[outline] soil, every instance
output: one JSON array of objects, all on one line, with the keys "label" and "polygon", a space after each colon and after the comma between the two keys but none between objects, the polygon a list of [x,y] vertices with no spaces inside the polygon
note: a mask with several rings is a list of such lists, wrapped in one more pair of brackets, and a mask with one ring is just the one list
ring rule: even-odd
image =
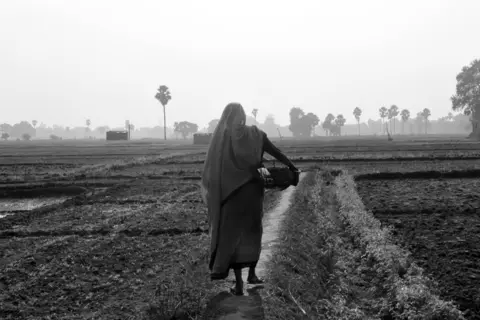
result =
[{"label": "soil", "polygon": [[422,214],[428,214],[437,213],[444,214],[448,213],[457,214],[465,213],[474,215],[480,213],[480,179],[398,179],[400,180],[357,181],[357,185],[358,191],[366,207],[374,212],[374,214],[380,213],[405,214],[403,213]]},{"label": "soil", "polygon": [[469,178],[480,178],[480,169],[455,170],[444,171],[433,170],[425,171],[403,172],[386,172],[370,174],[361,174],[356,176],[355,178],[357,181],[364,180],[381,180],[414,179],[438,179]]},{"label": "soil", "polygon": [[[81,199],[13,214],[0,219],[0,319],[44,319],[49,315],[55,318],[94,318],[111,319],[134,318],[147,314],[148,310],[164,308],[167,303],[176,305],[182,299],[194,312],[199,312],[201,307],[200,294],[192,289],[178,292],[179,285],[185,278],[185,261],[189,261],[197,269],[207,275],[205,271],[208,245],[206,208],[202,203],[197,182],[156,180],[123,182],[98,193],[86,195]],[[207,289],[199,285],[204,294]],[[159,290],[163,292],[161,298],[158,294]]]},{"label": "soil", "polygon": [[190,235],[143,237],[128,237],[120,234],[111,234],[104,236],[82,237],[73,236],[28,238],[12,238],[0,240],[0,282],[3,288],[0,298],[0,319],[44,319],[48,316],[59,318],[84,318],[121,319],[134,317],[155,302],[153,298],[158,287],[172,276],[181,272],[178,268],[191,251],[206,243],[207,235]]},{"label": "soil", "polygon": [[[209,281],[207,263],[209,243],[207,210],[201,199],[198,181],[163,179],[110,180],[102,177],[104,188],[97,192],[91,192],[62,203],[49,203],[49,198],[3,199],[5,213],[10,214],[0,219],[0,319],[44,319],[48,315],[59,318],[92,318],[115,319],[151,317],[157,319],[165,315],[165,309],[172,311],[178,303],[183,301],[182,308],[198,314],[206,297],[223,289]],[[32,185],[19,187],[3,185],[2,192],[26,196],[34,195],[44,188]],[[14,210],[14,204],[19,201],[43,201],[44,206],[22,211]],[[267,212],[278,203],[278,191],[269,189],[265,196],[264,208]],[[74,187],[66,187],[68,191],[84,190],[81,184],[90,186],[92,181],[85,180]],[[56,200],[64,200],[63,186]],[[50,196],[59,189],[48,189]],[[192,275],[185,278],[187,270]]]},{"label": "soil", "polygon": [[[107,188],[98,192],[73,196],[65,203],[52,203],[32,210],[19,212],[0,218],[0,319],[45,319],[49,314],[52,318],[113,319],[148,317],[159,320],[163,309],[182,303],[185,309],[199,312],[203,296],[219,292],[207,279],[208,231],[206,211],[200,197],[198,181],[206,147],[185,146],[175,147],[151,143],[120,143],[71,146],[37,146],[33,142],[20,146],[8,143],[1,146],[0,176],[1,192],[73,185],[90,190],[94,187]],[[477,185],[473,185],[475,178],[455,183],[423,184],[417,180],[387,188],[395,181],[358,181],[366,203],[377,206],[376,213],[385,221],[397,213],[399,217],[398,239],[412,250],[415,256],[435,278],[443,279],[440,284],[443,295],[450,296],[471,309],[470,314],[477,315],[479,279],[475,277],[473,262],[478,261],[479,234]],[[302,142],[282,141],[277,144],[290,156],[295,156],[301,168],[317,165],[315,158],[327,159],[320,166],[347,166],[354,174],[379,171],[413,171],[422,166],[440,166],[436,161],[407,162],[375,161],[365,163],[328,160],[360,155],[365,158],[391,157],[397,154],[418,155],[448,153],[456,147],[450,143],[422,143],[400,142],[389,145],[385,142],[373,141],[370,145],[362,141],[363,149],[349,142]],[[192,152],[198,155],[176,156],[170,164],[161,159],[146,165],[128,162],[134,157],[156,157]],[[479,169],[474,161],[455,160],[441,163],[446,168]],[[467,156],[478,153],[480,144],[457,143]],[[266,193],[265,210],[276,204],[276,193]],[[427,249],[423,248],[425,234],[436,236]],[[386,201],[367,200],[367,196],[378,193]],[[464,271],[447,279],[440,277],[448,272]],[[443,199],[433,197],[434,192],[443,192]],[[13,213],[8,206],[4,213]],[[403,212],[397,206],[402,202]],[[454,213],[450,219],[446,212]],[[460,237],[451,240],[450,235]]]},{"label": "soil", "polygon": [[371,210],[382,223],[393,227],[393,233],[396,243],[408,249],[415,260],[438,285],[440,297],[446,300],[452,300],[458,305],[460,310],[465,311],[467,319],[480,319],[480,179],[429,179],[419,180],[405,179],[399,180],[357,181],[357,189],[367,209]]}]

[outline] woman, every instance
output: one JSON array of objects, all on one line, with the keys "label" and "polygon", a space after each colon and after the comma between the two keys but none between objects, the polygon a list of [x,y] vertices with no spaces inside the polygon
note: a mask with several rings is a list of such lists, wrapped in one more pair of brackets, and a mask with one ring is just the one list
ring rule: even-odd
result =
[{"label": "woman", "polygon": [[297,170],[293,164],[270,142],[265,133],[254,126],[246,126],[246,115],[241,105],[237,103],[230,103],[225,108],[213,135],[206,158],[202,179],[202,196],[208,207],[211,241],[209,266],[212,280],[227,279],[230,268],[234,269],[236,284],[231,293],[238,295],[243,295],[243,281],[241,273],[242,268],[249,267],[248,283],[253,284],[264,283],[256,275],[255,268],[260,255],[261,248],[264,184],[257,169],[261,167],[264,152],[269,153],[292,170]]}]

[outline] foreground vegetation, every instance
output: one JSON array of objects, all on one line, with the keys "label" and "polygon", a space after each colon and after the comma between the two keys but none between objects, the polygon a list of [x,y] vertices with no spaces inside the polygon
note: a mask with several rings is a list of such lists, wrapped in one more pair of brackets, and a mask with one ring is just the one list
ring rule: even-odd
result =
[{"label": "foreground vegetation", "polygon": [[383,227],[364,207],[356,192],[352,178],[340,171],[335,171],[334,176],[329,172],[312,172],[304,180],[295,193],[295,198],[283,224],[281,232],[284,236],[275,251],[270,262],[269,282],[273,285],[267,289],[264,303],[268,319],[403,319],[463,319],[462,315],[451,302],[442,301],[438,297],[435,284],[423,275],[423,271],[409,257],[408,253],[392,243],[390,230]]}]

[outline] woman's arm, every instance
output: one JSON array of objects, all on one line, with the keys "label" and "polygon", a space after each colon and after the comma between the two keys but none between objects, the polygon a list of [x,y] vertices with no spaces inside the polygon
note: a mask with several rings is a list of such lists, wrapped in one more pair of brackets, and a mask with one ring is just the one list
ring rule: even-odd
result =
[{"label": "woman's arm", "polygon": [[265,152],[266,152],[277,159],[277,160],[281,162],[287,166],[293,171],[297,170],[296,168],[290,160],[270,141],[265,133],[263,133],[263,143],[264,147],[263,148]]}]

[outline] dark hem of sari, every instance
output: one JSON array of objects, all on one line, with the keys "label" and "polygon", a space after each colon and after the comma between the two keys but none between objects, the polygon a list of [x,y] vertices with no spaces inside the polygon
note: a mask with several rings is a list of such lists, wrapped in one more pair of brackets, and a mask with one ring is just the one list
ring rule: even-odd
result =
[{"label": "dark hem of sari", "polygon": [[223,273],[211,273],[210,277],[212,281],[213,280],[223,280],[227,278],[228,278],[230,268],[231,269],[241,269],[245,268],[256,267],[258,261],[254,261],[254,262],[235,263],[230,265],[227,271]]}]

